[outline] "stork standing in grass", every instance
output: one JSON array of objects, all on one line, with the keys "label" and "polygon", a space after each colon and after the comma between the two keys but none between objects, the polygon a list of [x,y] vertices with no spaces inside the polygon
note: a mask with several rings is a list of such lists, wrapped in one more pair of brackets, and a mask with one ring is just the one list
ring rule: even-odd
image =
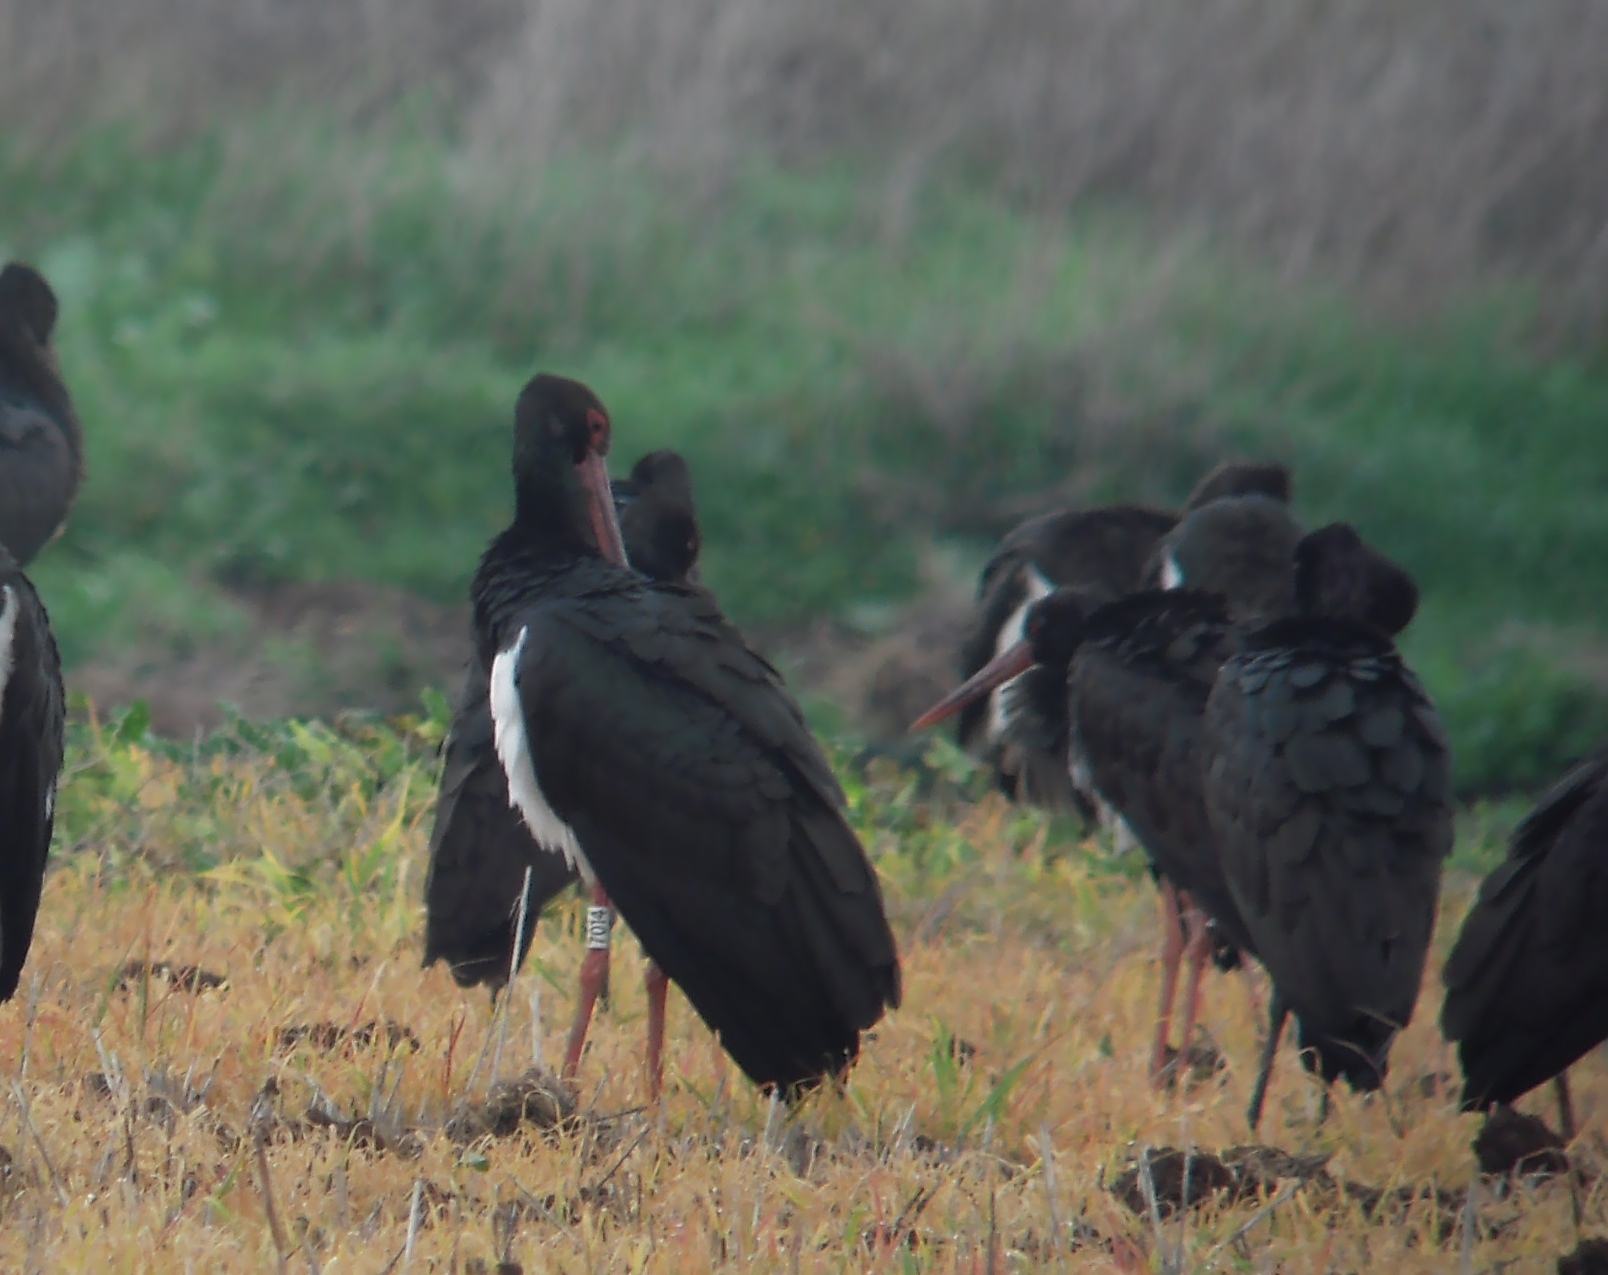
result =
[{"label": "stork standing in grass", "polygon": [[15,995],[32,940],[53,829],[56,787],[63,757],[64,701],[59,659],[44,607],[22,568],[63,527],[83,474],[81,430],[59,370],[52,342],[58,301],[43,277],[29,266],[12,262],[0,270],[0,1001]]},{"label": "stork standing in grass", "polygon": [[[564,856],[545,853],[532,837],[519,810],[510,804],[508,785],[495,747],[487,665],[473,656],[446,743],[425,887],[426,916],[424,966],[443,959],[459,986],[487,985],[495,994],[524,959],[534,937],[535,920],[549,901],[579,877]],[[701,542],[689,472],[683,457],[672,451],[654,451],[640,458],[628,478],[610,484],[631,567],[654,579],[687,582],[693,576]],[[588,941],[608,945],[611,919],[606,910],[589,914]]]},{"label": "stork standing in grass", "polygon": [[[874,869],[843,816],[843,797],[824,756],[774,669],[753,652],[702,589],[646,579],[627,568],[603,461],[610,444],[611,421],[595,394],[577,382],[543,374],[526,385],[516,408],[513,463],[515,519],[486,549],[471,588],[478,653],[490,670],[489,698],[497,750],[513,798],[538,844],[575,865],[601,907],[612,902],[649,954],[648,1075],[654,1096],[661,1086],[666,979],[676,982],[743,1072],[758,1084],[790,1092],[843,1069],[858,1053],[860,1034],[900,1001],[899,963]],[[606,954],[588,950],[564,1069],[573,1076],[606,966]]]},{"label": "stork standing in grass", "polygon": [[1485,878],[1443,971],[1445,996],[1440,1023],[1447,1038],[1457,1043],[1465,1079],[1462,1097],[1465,1110],[1508,1104],[1550,1079],[1554,1081],[1562,1134],[1571,1141],[1576,1129],[1566,1070],[1608,1036],[1608,933],[1597,923],[1608,907],[1608,746],[1601,747],[1562,776],[1512,832],[1507,858]]},{"label": "stork standing in grass", "polygon": [[1391,1042],[1413,1015],[1435,921],[1443,862],[1453,838],[1449,751],[1437,711],[1391,641],[1417,610],[1417,589],[1408,573],[1365,545],[1350,526],[1339,522],[1309,534],[1298,546],[1295,567],[1296,613],[1245,635],[1214,683],[1205,714],[1206,802],[1218,855],[1243,924],[1273,982],[1269,1029],[1249,1108],[1250,1126],[1258,1125],[1274,1053],[1287,1015],[1295,1015],[1303,1064],[1327,1083],[1343,1077],[1355,1091],[1376,1091],[1384,1081]]}]

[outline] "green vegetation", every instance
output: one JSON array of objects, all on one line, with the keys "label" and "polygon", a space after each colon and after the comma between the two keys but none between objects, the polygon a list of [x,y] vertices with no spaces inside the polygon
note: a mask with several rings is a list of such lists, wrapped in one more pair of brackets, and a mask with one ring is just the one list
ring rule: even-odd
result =
[{"label": "green vegetation", "polygon": [[50,155],[0,147],[0,246],[40,262],[64,298],[61,353],[91,439],[91,478],[68,538],[38,568],[69,662],[142,634],[189,641],[242,624],[223,596],[223,582],[362,578],[457,598],[483,542],[505,514],[507,421],[517,387],[537,367],[565,371],[594,383],[614,413],[621,462],[652,446],[675,445],[692,461],[705,520],[707,578],[741,621],[774,626],[908,596],[935,535],[979,554],[992,534],[1056,494],[1172,500],[1222,451],[1258,449],[1293,461],[1303,518],[1347,517],[1419,575],[1426,602],[1407,649],[1448,716],[1466,789],[1534,786],[1608,730],[1597,565],[1608,560],[1608,371],[1523,354],[1500,323],[1471,319],[1415,331],[1368,323],[1338,302],[1295,299],[1208,265],[1161,260],[1132,219],[1037,220],[967,190],[930,188],[899,201],[854,170],[741,168],[717,187],[688,187],[623,158],[563,159],[526,178],[495,169],[428,131],[357,134],[314,120],[267,116],[155,152],[114,131],[89,134]]}]

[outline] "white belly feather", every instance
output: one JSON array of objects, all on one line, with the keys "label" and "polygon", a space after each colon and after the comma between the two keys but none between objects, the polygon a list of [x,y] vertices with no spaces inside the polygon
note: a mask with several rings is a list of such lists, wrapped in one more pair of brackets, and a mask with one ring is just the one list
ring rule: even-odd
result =
[{"label": "white belly feather", "polygon": [[571,867],[577,870],[590,886],[596,879],[572,828],[554,812],[543,793],[535,773],[518,689],[517,668],[529,630],[522,627],[515,642],[493,659],[489,683],[489,701],[494,727],[495,748],[507,781],[510,805],[518,810],[538,846],[548,853],[562,854]]},{"label": "white belly feather", "polygon": [[[1027,592],[1022,602],[1003,623],[997,635],[994,654],[998,656],[1023,639],[1025,630],[1025,616],[1030,607],[1053,591],[1052,583],[1033,565],[1029,565],[1024,582]],[[997,742],[1003,738],[1007,725],[1004,713],[1004,696],[1006,689],[1014,684],[1017,678],[1011,678],[991,692],[989,698],[988,739]]]},{"label": "white belly feather", "polygon": [[5,692],[15,665],[14,639],[18,616],[21,608],[12,586],[7,585],[0,589],[0,708],[3,708]]}]

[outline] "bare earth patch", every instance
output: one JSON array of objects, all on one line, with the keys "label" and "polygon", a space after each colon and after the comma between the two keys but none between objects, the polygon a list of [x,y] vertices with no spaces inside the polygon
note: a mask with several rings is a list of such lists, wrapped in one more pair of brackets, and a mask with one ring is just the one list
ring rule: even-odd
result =
[{"label": "bare earth patch", "polygon": [[70,691],[83,691],[101,712],[140,699],[149,704],[153,729],[165,736],[187,739],[224,721],[223,704],[232,704],[248,717],[329,716],[343,709],[360,708],[392,713],[417,709],[421,690],[431,686],[454,695],[469,653],[468,604],[446,606],[401,590],[354,581],[326,583],[287,583],[230,596],[250,616],[250,635],[197,643],[183,651],[162,640],[99,657],[65,671]]},{"label": "bare earth patch", "polygon": [[[468,604],[446,605],[400,590],[354,581],[329,583],[287,583],[230,596],[250,617],[249,635],[196,643],[184,651],[163,640],[93,659],[66,670],[69,689],[84,692],[101,713],[140,699],[150,705],[152,729],[169,738],[189,739],[224,722],[223,704],[231,704],[248,717],[331,716],[344,709],[370,709],[385,715],[418,709],[422,690],[433,687],[454,698],[469,651]],[[785,665],[796,688],[839,704],[852,728],[877,742],[898,744],[911,720],[953,686],[956,637],[967,618],[969,599],[952,587],[933,587],[925,596],[885,617],[873,634],[830,619],[789,631],[755,634],[757,645]]]}]

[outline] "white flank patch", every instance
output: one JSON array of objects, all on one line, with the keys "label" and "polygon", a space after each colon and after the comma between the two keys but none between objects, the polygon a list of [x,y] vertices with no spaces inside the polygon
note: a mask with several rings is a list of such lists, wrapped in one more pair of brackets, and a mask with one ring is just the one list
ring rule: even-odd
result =
[{"label": "white flank patch", "polygon": [[1077,790],[1090,796],[1095,807],[1097,825],[1112,832],[1113,854],[1120,855],[1139,848],[1139,842],[1125,818],[1100,795],[1093,782],[1092,774],[1086,758],[1080,754],[1069,760],[1069,772],[1073,785]]},{"label": "white flank patch", "polygon": [[[1023,639],[1026,613],[1032,605],[1052,592],[1054,587],[1035,565],[1030,565],[1025,580],[1027,592],[1021,604],[1004,622],[997,635],[995,649],[996,657]],[[990,692],[989,705],[988,736],[991,741],[1002,740],[1006,727],[1003,698],[1006,689],[1018,679],[1012,678]]]},{"label": "white flank patch", "polygon": [[18,615],[20,611],[12,586],[7,585],[0,589],[0,709],[3,709],[5,691],[15,665],[14,640]]},{"label": "white flank patch", "polygon": [[589,886],[596,880],[571,827],[553,811],[537,782],[525,727],[523,706],[518,693],[517,666],[529,631],[523,626],[514,644],[494,657],[489,684],[489,703],[494,725],[495,747],[507,780],[510,804],[519,811],[538,846],[548,853],[562,854],[571,867],[578,870]]},{"label": "white flank patch", "polygon": [[1174,551],[1169,549],[1164,556],[1162,567],[1161,582],[1163,591],[1171,591],[1180,588],[1184,583],[1184,575],[1177,561]]}]

